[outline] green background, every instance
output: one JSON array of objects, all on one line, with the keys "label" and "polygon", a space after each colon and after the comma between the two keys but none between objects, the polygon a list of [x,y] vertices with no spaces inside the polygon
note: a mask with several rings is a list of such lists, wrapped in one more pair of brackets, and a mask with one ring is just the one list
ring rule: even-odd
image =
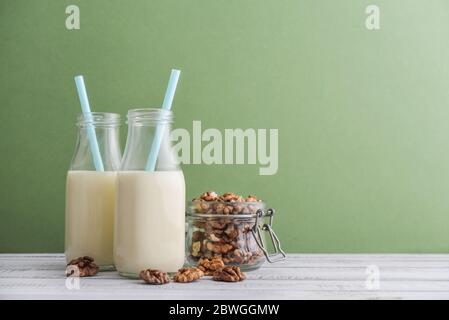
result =
[{"label": "green background", "polygon": [[[92,107],[95,111],[119,112],[124,116],[129,108],[160,105],[171,67],[181,68],[182,73],[174,104],[176,126],[191,129],[193,120],[201,120],[203,128],[279,128],[279,170],[275,176],[258,176],[258,165],[184,165],[189,198],[207,189],[257,194],[278,210],[275,228],[288,252],[449,252],[449,20],[449,2],[444,0],[370,1],[230,0],[174,1],[0,0],[0,252],[63,252],[65,178],[76,140],[75,118],[80,110],[73,79],[77,73],[85,76]],[[381,9],[381,30],[371,32],[365,28],[365,7],[373,2]],[[65,7],[70,4],[79,5],[81,13],[81,30],[65,29]]]}]

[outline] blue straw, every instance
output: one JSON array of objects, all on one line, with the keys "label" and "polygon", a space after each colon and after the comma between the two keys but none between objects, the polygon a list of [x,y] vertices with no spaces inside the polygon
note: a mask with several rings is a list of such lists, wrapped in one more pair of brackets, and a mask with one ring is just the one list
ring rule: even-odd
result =
[{"label": "blue straw", "polygon": [[[162,141],[163,133],[163,126],[159,124],[156,128],[154,137],[150,152],[145,169],[148,171],[155,171],[156,163],[161,145]],[[172,69],[168,85],[166,91],[162,107],[163,110],[171,110],[172,104],[174,97],[178,81],[180,74],[180,70]]]},{"label": "blue straw", "polygon": [[75,77],[75,81],[80,102],[83,115],[87,123],[87,129],[88,139],[96,171],[104,171],[104,168],[96,136],[94,127],[92,123],[93,119],[88,99],[83,77],[84,76],[80,75]]}]

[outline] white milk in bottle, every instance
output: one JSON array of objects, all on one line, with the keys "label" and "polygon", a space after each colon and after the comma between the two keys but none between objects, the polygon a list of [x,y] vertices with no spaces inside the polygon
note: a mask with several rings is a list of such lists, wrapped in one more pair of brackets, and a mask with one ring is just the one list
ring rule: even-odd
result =
[{"label": "white milk in bottle", "polygon": [[[184,177],[175,160],[170,143],[170,126],[172,119],[172,112],[160,109],[136,109],[128,111],[128,136],[125,151],[120,170],[117,175],[117,198],[114,241],[114,258],[115,266],[122,276],[137,277],[140,271],[148,268],[157,269],[167,272],[175,272],[184,265],[185,245],[185,186]],[[160,137],[160,148],[157,158],[157,165],[151,172],[147,168],[149,153],[156,137]]]},{"label": "white milk in bottle", "polygon": [[[78,140],[70,169],[67,174],[66,187],[65,232],[65,254],[67,262],[73,259],[84,256],[92,257],[97,265],[102,269],[113,269],[113,238],[116,197],[116,171],[120,165],[121,155],[119,142],[118,129],[120,122],[119,114],[103,113],[92,113],[92,117],[87,119],[81,115],[78,119],[78,125],[79,129]],[[102,171],[98,171],[93,160],[92,151],[88,137],[88,129],[94,129],[99,151],[101,157]]]},{"label": "white milk in bottle", "polygon": [[125,274],[137,274],[139,271],[150,267],[168,272],[176,272],[184,264],[185,238],[185,190],[184,179],[182,171],[157,171],[153,172],[139,171],[119,172],[118,177],[117,219],[115,253],[115,262],[119,271]]},{"label": "white milk in bottle", "polygon": [[76,171],[69,171],[67,175],[66,196],[66,224],[65,241],[66,245],[65,252],[68,261],[81,256],[89,256],[95,258],[95,263],[101,266],[109,266],[113,265],[113,226],[115,210],[115,192],[116,172]]}]

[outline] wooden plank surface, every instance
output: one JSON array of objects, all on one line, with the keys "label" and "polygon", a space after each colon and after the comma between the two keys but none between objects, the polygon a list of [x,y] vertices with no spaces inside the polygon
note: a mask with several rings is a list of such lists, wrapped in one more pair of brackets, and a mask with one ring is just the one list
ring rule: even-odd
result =
[{"label": "wooden plank surface", "polygon": [[261,269],[247,273],[247,280],[239,283],[225,283],[212,281],[206,277],[194,283],[186,284],[171,283],[163,286],[149,286],[140,281],[121,277],[115,271],[101,272],[96,277],[76,279],[67,279],[64,274],[65,267],[64,256],[60,254],[0,254],[0,299],[210,299],[214,300],[243,299],[420,299],[449,299],[449,254],[290,254],[285,261],[274,264],[265,264]]}]

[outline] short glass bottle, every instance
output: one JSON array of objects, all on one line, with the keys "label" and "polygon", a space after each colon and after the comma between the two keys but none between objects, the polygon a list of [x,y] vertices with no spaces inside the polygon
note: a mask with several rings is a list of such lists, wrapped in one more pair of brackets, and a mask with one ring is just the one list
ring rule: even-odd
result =
[{"label": "short glass bottle", "polygon": [[[121,275],[131,277],[137,277],[140,271],[148,268],[157,269],[167,272],[175,272],[184,265],[185,227],[185,183],[183,173],[179,167],[171,146],[170,133],[173,116],[172,112],[161,109],[134,109],[128,111],[128,135],[125,150],[117,180],[117,202],[116,221],[114,237],[114,259],[116,267]],[[154,170],[148,170],[150,150],[155,142],[159,136],[160,146]]]},{"label": "short glass bottle", "polygon": [[[113,113],[105,113],[95,112],[88,116],[80,115],[77,122],[78,130],[78,137],[75,150],[67,176],[66,185],[65,234],[65,254],[67,262],[82,256],[90,256],[101,269],[113,269],[113,237],[115,205],[115,192],[116,172],[119,168],[121,157],[119,137],[120,115]],[[89,140],[89,131],[94,129],[104,171],[97,171],[94,163]]]}]

